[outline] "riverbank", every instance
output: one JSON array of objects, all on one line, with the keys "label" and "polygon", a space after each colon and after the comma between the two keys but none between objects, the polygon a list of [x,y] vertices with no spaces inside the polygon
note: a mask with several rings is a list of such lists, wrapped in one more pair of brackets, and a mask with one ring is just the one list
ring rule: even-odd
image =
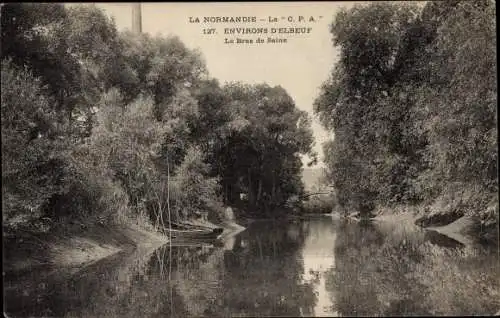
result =
[{"label": "riverbank", "polygon": [[4,235],[4,272],[16,272],[33,269],[42,266],[71,267],[83,267],[120,252],[133,250],[141,247],[156,248],[168,242],[167,237],[151,229],[147,229],[134,225],[102,225],[96,224],[77,231],[57,231],[49,233],[36,233],[23,232],[10,237]]},{"label": "riverbank", "polygon": [[[388,209],[380,209],[375,211],[376,216],[373,219],[377,221],[419,226],[427,230],[436,232],[451,238],[467,246],[470,246],[479,242],[486,243],[490,245],[498,245],[498,228],[495,233],[495,226],[491,226],[487,228],[481,228],[480,222],[472,217],[468,216],[461,216],[444,225],[440,222],[432,222],[432,216],[426,215],[422,210],[417,207],[401,207],[390,210]],[[429,222],[422,222],[424,220]]]},{"label": "riverbank", "polygon": [[[125,225],[103,225],[97,224],[76,229],[56,231],[46,233],[20,232],[10,236],[4,236],[4,272],[20,272],[44,266],[63,268],[84,267],[123,251],[130,251],[145,248],[149,250],[155,249],[168,242],[168,237],[156,231],[131,224]],[[224,230],[219,239],[223,241],[247,229],[233,221],[227,221],[217,224],[207,221],[190,221],[185,224],[210,228],[223,228]]]}]

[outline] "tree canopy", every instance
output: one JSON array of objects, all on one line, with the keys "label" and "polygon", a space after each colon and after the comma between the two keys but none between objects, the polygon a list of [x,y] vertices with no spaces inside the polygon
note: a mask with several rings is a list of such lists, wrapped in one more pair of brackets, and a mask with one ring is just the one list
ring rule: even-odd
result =
[{"label": "tree canopy", "polygon": [[[201,211],[207,211],[212,219],[223,217],[223,204],[240,205],[263,214],[272,214],[273,209],[303,191],[300,154],[312,154],[313,139],[308,114],[297,109],[292,99],[284,89],[263,84],[251,85],[240,83],[220,84],[208,75],[204,59],[199,51],[187,48],[179,38],[120,32],[103,11],[92,5],[65,6],[58,4],[4,4],[1,9],[2,41],[2,184],[4,220],[7,227],[31,226],[36,220],[48,218],[54,221],[70,218],[85,220],[101,219],[113,222],[128,219],[144,220],[159,227],[164,226],[168,209],[174,222],[195,217]],[[246,194],[250,200],[242,201],[239,194]]]},{"label": "tree canopy", "polygon": [[339,202],[347,210],[358,210],[368,213],[379,207],[401,204],[420,204],[449,213],[458,210],[487,219],[494,219],[498,217],[497,145],[496,86],[495,53],[496,41],[494,3],[490,1],[463,1],[437,2],[431,1],[423,5],[381,2],[344,9],[336,15],[330,30],[336,47],[340,49],[340,60],[333,69],[329,80],[323,84],[321,92],[314,104],[314,109],[324,126],[334,134],[334,140],[324,145],[328,174],[335,185]]}]

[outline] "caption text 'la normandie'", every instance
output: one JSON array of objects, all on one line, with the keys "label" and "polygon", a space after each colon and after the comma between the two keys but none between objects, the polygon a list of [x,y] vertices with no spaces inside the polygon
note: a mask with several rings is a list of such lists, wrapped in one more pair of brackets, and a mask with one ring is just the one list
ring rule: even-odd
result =
[{"label": "caption text 'la normandie'", "polygon": [[[309,35],[313,29],[310,25],[322,19],[322,16],[306,16],[298,15],[296,16],[269,16],[265,18],[259,18],[255,16],[245,17],[246,16],[228,17],[222,16],[200,17],[189,17],[189,23],[195,23],[203,25],[202,34],[208,36],[214,36],[220,34],[224,34],[223,41],[224,44],[258,44],[269,43],[273,44],[288,43],[292,36]],[[219,27],[222,23],[225,25]]]}]

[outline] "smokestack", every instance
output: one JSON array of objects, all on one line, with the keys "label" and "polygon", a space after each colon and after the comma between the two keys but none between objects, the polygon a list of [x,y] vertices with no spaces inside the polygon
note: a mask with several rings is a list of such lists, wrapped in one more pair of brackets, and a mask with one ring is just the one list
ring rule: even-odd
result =
[{"label": "smokestack", "polygon": [[132,9],[132,31],[137,34],[143,33],[142,32],[142,24],[141,7],[141,3],[134,3]]}]

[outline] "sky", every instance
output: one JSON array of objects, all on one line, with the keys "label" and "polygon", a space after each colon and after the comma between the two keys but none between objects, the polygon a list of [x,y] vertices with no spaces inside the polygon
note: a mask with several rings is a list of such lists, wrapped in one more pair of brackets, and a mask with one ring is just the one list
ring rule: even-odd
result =
[{"label": "sky", "polygon": [[[313,114],[313,102],[320,92],[319,87],[328,77],[338,58],[338,50],[333,46],[332,37],[329,31],[329,26],[339,8],[352,6],[353,2],[267,2],[251,3],[245,2],[221,3],[142,3],[142,31],[154,35],[178,35],[188,48],[202,50],[210,76],[218,79],[220,83],[235,81],[250,83],[266,83],[272,86],[279,85],[286,89],[299,109],[307,111],[313,118],[312,128],[315,138],[315,148],[321,162],[323,155],[321,143],[334,136],[323,129]],[[132,29],[132,3],[95,3],[114,19],[118,30]],[[281,28],[300,27],[311,28],[309,33],[289,35],[230,35],[224,34],[224,28],[240,28],[243,27],[269,28]],[[287,43],[239,44],[225,44],[225,38],[231,39],[240,38],[254,39],[260,37],[267,41],[268,37],[287,38]],[[203,23],[203,17],[224,17],[256,17],[257,23]],[[203,29],[215,28],[218,34],[204,34]],[[269,17],[278,18],[278,22],[269,22]],[[303,17],[306,22],[298,22],[299,16]],[[287,22],[290,15],[296,22]],[[190,23],[197,18],[201,23]],[[308,20],[313,16],[314,22]],[[321,167],[324,163],[320,163],[317,167]],[[308,161],[305,157],[303,163]]]}]

